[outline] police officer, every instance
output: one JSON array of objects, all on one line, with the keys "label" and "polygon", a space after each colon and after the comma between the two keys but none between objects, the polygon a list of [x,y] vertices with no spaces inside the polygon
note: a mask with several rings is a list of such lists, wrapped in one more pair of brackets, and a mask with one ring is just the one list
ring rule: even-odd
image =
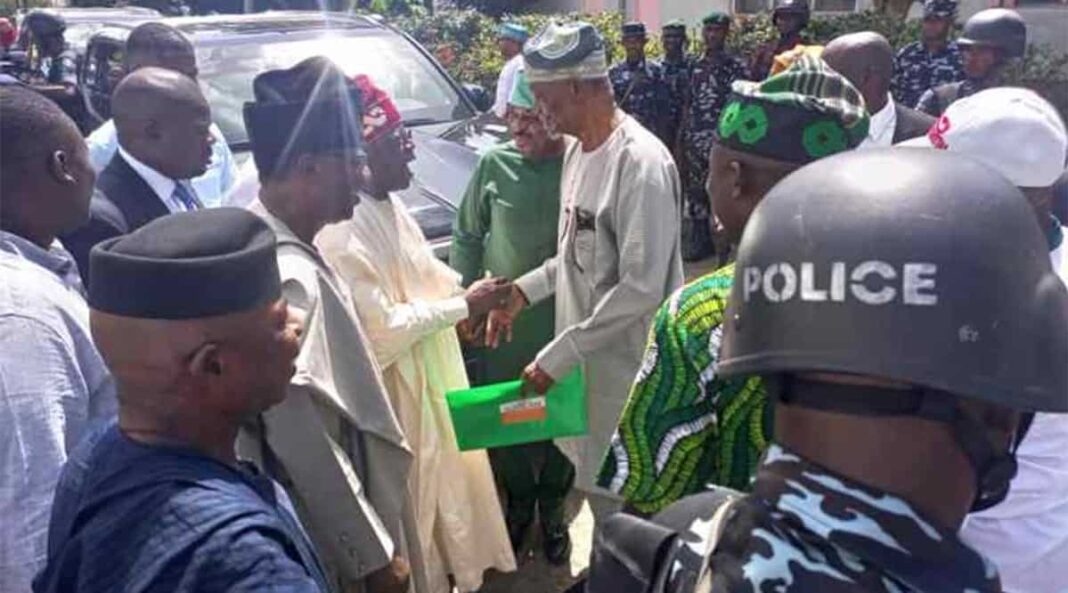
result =
[{"label": "police officer", "polygon": [[792,49],[796,46],[804,43],[802,32],[809,22],[810,16],[810,9],[808,0],[775,0],[772,15],[772,21],[779,33],[779,38],[760,47],[754,55],[750,64],[750,71],[754,80],[762,80],[768,76],[772,67],[775,56]]},{"label": "police officer", "polygon": [[715,138],[716,122],[729,95],[734,81],[748,78],[747,70],[742,60],[726,51],[725,44],[731,25],[731,16],[715,10],[703,19],[704,53],[693,63],[687,87],[688,92],[682,116],[682,136],[684,200],[682,235],[682,254],[685,261],[695,261],[707,257],[715,250],[709,220],[709,201],[705,186],[708,170],[708,159]]},{"label": "police officer", "polygon": [[1017,12],[1007,9],[995,8],[981,11],[970,18],[965,24],[959,41],[965,77],[962,81],[946,84],[927,90],[918,101],[916,108],[935,116],[941,115],[948,106],[958,99],[974,94],[980,90],[1000,85],[1003,71],[1010,60],[1024,57],[1027,43],[1027,31],[1025,22]]},{"label": "police officer", "polygon": [[689,41],[687,27],[682,21],[677,19],[663,25],[661,38],[665,53],[661,65],[665,82],[669,90],[669,109],[670,117],[668,137],[673,141],[668,147],[672,150],[677,163],[681,160],[677,144],[683,110],[687,95],[687,84],[696,58],[688,53]]},{"label": "police officer", "polygon": [[646,47],[648,40],[645,24],[640,22],[632,22],[622,25],[622,43],[625,53],[625,60],[610,69],[609,75],[617,104],[650,131],[657,135],[666,146],[672,146],[674,141],[670,134],[670,89],[664,78],[661,66],[657,62],[646,60]]},{"label": "police officer", "polygon": [[945,84],[961,81],[964,77],[960,48],[957,43],[948,38],[957,14],[957,0],[926,0],[923,4],[923,19],[920,40],[909,44],[900,49],[895,58],[895,72],[892,84],[892,93],[896,101],[912,109],[926,90]]},{"label": "police officer", "polygon": [[60,84],[73,81],[76,71],[76,66],[73,53],[68,51],[64,36],[66,25],[65,19],[61,15],[43,10],[34,10],[25,17],[25,27],[31,34],[39,53],[39,74],[43,81],[52,84]]},{"label": "police officer", "polygon": [[619,560],[656,557],[637,550],[660,547],[662,589],[673,593],[775,590],[784,593],[839,591],[948,593],[1001,591],[995,566],[959,540],[957,532],[969,509],[994,504],[1005,496],[1016,467],[1012,445],[1021,411],[1068,412],[1068,293],[1041,254],[1046,248],[1026,200],[1010,182],[978,162],[946,152],[880,149],[845,153],[813,163],[782,180],[755,209],[740,244],[729,322],[725,326],[718,374],[728,377],[762,375],[775,402],[775,435],[748,495],[723,504],[723,493],[686,498],[656,517],[658,532],[634,517],[607,521],[602,537],[618,545],[595,550],[589,593],[599,593],[598,580],[618,575]]}]

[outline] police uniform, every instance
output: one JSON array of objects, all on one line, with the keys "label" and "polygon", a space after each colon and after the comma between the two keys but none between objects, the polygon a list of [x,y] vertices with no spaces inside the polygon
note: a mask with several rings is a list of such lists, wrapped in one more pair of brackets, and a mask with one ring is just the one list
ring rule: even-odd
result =
[{"label": "police uniform", "polygon": [[[667,146],[672,146],[674,141],[670,134],[671,93],[660,64],[644,58],[635,64],[625,61],[612,67],[609,72],[609,76],[618,106],[633,117],[647,129],[655,134]],[[645,36],[645,26],[641,23],[628,23],[623,26],[623,36]]]},{"label": "police uniform", "polygon": [[[964,77],[960,48],[955,41],[948,41],[943,49],[937,52],[930,52],[922,41],[916,41],[901,48],[896,55],[891,91],[896,101],[908,107],[915,107],[925,91],[942,85],[962,81]],[[957,15],[957,4],[955,0],[926,0],[923,5],[923,19],[945,19],[951,22]]]},{"label": "police uniform", "polygon": [[[681,128],[681,121],[688,94],[688,85],[692,70],[698,58],[692,55],[684,53],[677,59],[672,59],[666,55],[660,62],[664,80],[669,90],[669,137],[673,140],[669,147],[675,152],[679,139],[679,132]],[[664,26],[662,30],[665,35],[670,31],[686,37],[686,26],[680,21],[672,21]],[[676,155],[678,161],[681,155]]]},{"label": "police uniform", "polygon": [[[694,60],[687,84],[687,102],[682,113],[682,156],[686,162],[683,181],[685,206],[683,212],[683,255],[685,260],[698,260],[713,252],[711,232],[709,224],[710,208],[709,199],[705,188],[708,172],[708,159],[715,140],[716,123],[735,81],[748,79],[748,72],[744,63],[737,57],[721,50],[711,57],[702,57]],[[712,13],[705,18],[704,24],[730,25],[730,17],[723,13]]]},{"label": "police uniform", "polygon": [[[739,245],[730,323],[725,325],[717,373],[726,378],[762,375],[778,411],[807,409],[835,413],[843,425],[859,417],[870,423],[887,416],[938,423],[971,470],[960,468],[955,478],[972,480],[972,510],[994,507],[1004,499],[1015,471],[1014,449],[991,438],[994,423],[966,412],[963,401],[983,402],[1005,410],[1065,413],[1068,403],[1068,347],[1068,293],[1042,254],[1047,246],[1035,230],[1034,212],[1011,182],[978,161],[945,152],[887,148],[845,152],[805,166],[780,181],[755,208]],[[749,496],[720,496],[718,501],[682,501],[649,523],[630,516],[606,522],[591,563],[588,593],[608,591],[601,583],[619,579],[619,567],[634,567],[632,580],[656,584],[648,590],[676,593],[863,593],[993,593],[1002,591],[996,567],[957,537],[966,505],[936,518],[921,511],[921,498],[889,494],[898,472],[886,472],[886,490],[872,486],[861,474],[838,473],[776,440],[766,454]],[[824,373],[883,378],[898,385],[881,387],[831,382],[805,373],[817,369]],[[815,121],[800,138],[800,145],[815,149],[840,134]],[[816,423],[832,431],[829,442],[864,434]],[[738,127],[755,137],[763,126]],[[995,289],[998,299],[974,298]],[[833,452],[818,458],[835,464]],[[791,434],[800,447],[807,437]]]},{"label": "police uniform", "polygon": [[957,44],[962,48],[973,46],[994,48],[998,50],[997,62],[983,79],[967,79],[930,88],[921,96],[916,105],[916,109],[934,116],[940,116],[954,101],[974,94],[986,88],[999,85],[1001,72],[1006,60],[1023,57],[1026,51],[1027,39],[1026,24],[1020,15],[1013,10],[997,8],[981,11],[970,18],[965,24]]}]

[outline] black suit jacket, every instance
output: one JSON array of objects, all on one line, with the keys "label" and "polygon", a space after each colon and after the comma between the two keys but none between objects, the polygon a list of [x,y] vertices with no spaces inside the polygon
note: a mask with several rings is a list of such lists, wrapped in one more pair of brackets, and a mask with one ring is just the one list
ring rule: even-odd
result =
[{"label": "black suit jacket", "polygon": [[171,213],[168,208],[145,181],[117,151],[115,156],[97,178],[96,189],[90,205],[90,221],[80,229],[60,238],[64,245],[76,260],[85,288],[89,287],[89,254],[93,246],[107,239],[129,233],[155,219]]},{"label": "black suit jacket", "polygon": [[899,103],[895,102],[896,124],[893,136],[892,143],[895,144],[925,135],[936,120],[934,117],[919,111],[907,107]]}]

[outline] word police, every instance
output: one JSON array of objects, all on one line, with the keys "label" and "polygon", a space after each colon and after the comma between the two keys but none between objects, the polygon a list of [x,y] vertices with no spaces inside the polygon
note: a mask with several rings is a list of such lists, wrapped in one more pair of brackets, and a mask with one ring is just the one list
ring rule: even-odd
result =
[{"label": "word police", "polygon": [[798,265],[785,262],[774,263],[763,269],[759,267],[747,267],[744,272],[744,298],[748,302],[754,294],[763,296],[768,302],[781,303],[796,298],[808,302],[845,302],[849,297],[868,305],[886,305],[898,299],[905,305],[932,306],[937,304],[938,298],[936,291],[937,265],[932,263],[905,263],[899,269],[884,261],[870,260],[861,262],[851,267],[844,262],[833,262],[828,270],[811,262],[803,262]]}]

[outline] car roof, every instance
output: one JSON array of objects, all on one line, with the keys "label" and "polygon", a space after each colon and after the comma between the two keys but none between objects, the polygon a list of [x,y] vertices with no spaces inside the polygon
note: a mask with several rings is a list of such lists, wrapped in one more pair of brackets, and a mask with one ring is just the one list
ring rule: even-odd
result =
[{"label": "car roof", "polygon": [[139,20],[162,18],[162,14],[158,11],[151,8],[128,6],[126,7],[63,7],[41,8],[26,11],[23,16],[34,11],[40,11],[60,15],[70,24],[77,24],[85,22],[108,21],[127,18]]},{"label": "car roof", "polygon": [[[313,11],[270,11],[259,13],[162,18],[158,21],[174,27],[189,37],[195,45],[206,45],[225,44],[229,42],[247,42],[254,35],[258,41],[268,42],[272,38],[283,38],[296,34],[316,34],[323,31],[340,32],[384,32],[391,29],[374,17],[344,13]],[[97,35],[123,41],[135,24],[116,23],[100,31]]]}]

